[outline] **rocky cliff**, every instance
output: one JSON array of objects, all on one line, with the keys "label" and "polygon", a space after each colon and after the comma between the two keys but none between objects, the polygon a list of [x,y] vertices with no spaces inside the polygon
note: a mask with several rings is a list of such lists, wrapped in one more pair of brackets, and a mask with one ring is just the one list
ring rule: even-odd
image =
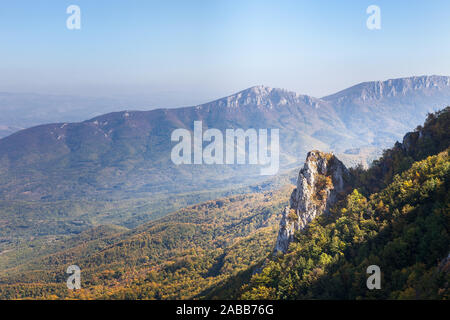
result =
[{"label": "rocky cliff", "polygon": [[299,173],[296,189],[292,192],[289,205],[284,209],[279,232],[275,248],[275,252],[285,253],[293,240],[295,232],[303,229],[316,217],[327,212],[338,200],[340,195],[344,192],[348,179],[349,173],[345,165],[332,154],[316,151],[312,151],[308,153],[304,166]]}]

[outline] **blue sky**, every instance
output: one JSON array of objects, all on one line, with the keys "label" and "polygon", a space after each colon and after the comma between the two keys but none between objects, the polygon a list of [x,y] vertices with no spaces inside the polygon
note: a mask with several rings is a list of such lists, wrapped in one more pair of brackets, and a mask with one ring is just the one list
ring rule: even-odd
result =
[{"label": "blue sky", "polygon": [[[73,1],[57,0],[13,0],[0,2],[0,91],[18,91],[110,96],[117,95],[131,95],[140,96],[152,103],[157,99],[159,106],[168,107],[201,103],[259,84],[284,88],[319,97],[363,81],[427,74],[450,75],[450,1],[391,1],[335,1],[195,0],[189,1],[89,0]],[[81,8],[81,30],[67,30],[66,25],[66,8],[73,3]],[[373,4],[381,7],[381,30],[368,30],[366,8]]]}]

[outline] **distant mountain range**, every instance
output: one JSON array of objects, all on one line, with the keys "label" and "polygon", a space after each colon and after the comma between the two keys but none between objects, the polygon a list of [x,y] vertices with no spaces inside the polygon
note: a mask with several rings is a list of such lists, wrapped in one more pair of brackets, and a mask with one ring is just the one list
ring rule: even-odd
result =
[{"label": "distant mountain range", "polygon": [[343,153],[348,149],[350,154],[359,148],[384,148],[421,123],[428,112],[438,110],[450,104],[450,77],[438,76],[422,76],[408,78],[362,83],[329,96],[320,99],[283,90],[259,86],[250,88],[233,95],[202,105],[173,109],[160,109],[149,111],[125,111],[106,114],[78,123],[59,123],[37,126],[17,132],[0,140],[0,198],[6,200],[20,199],[27,200],[52,200],[74,198],[97,198],[107,199],[130,198],[163,192],[184,193],[197,190],[226,188],[234,185],[251,183],[262,180],[257,166],[235,165],[185,165],[175,166],[170,159],[170,152],[175,143],[170,141],[171,133],[176,128],[193,129],[194,121],[202,121],[205,128],[215,128],[222,130],[229,128],[280,128],[280,153],[281,169],[297,167],[308,151],[314,149]]}]

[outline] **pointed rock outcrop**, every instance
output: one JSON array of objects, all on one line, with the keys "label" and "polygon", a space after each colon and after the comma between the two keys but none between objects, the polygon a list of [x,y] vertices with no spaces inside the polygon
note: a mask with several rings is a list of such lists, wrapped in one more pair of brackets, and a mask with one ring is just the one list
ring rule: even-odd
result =
[{"label": "pointed rock outcrop", "polygon": [[328,212],[331,207],[338,201],[339,197],[345,190],[349,175],[349,173],[345,165],[332,154],[318,151],[312,151],[308,153],[304,166],[299,173],[296,189],[292,192],[289,205],[284,209],[275,249],[275,252],[279,252],[284,253],[288,250],[289,244],[293,241],[295,232],[304,229],[315,217]]}]

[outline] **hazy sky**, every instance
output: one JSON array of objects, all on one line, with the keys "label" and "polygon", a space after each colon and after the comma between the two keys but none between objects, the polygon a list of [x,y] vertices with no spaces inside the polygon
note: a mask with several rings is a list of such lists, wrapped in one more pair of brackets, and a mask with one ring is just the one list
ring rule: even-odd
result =
[{"label": "hazy sky", "polygon": [[[284,88],[319,97],[363,81],[427,74],[450,75],[450,1],[392,1],[335,1],[288,1],[206,0],[202,1],[74,0],[1,0],[0,5],[0,91],[19,91],[111,96],[120,95],[133,95],[160,106],[190,105],[208,101],[259,84]],[[381,30],[370,30],[366,27],[367,7],[373,4],[381,7]],[[81,8],[81,30],[70,30],[66,28],[67,7],[74,4]]]}]

